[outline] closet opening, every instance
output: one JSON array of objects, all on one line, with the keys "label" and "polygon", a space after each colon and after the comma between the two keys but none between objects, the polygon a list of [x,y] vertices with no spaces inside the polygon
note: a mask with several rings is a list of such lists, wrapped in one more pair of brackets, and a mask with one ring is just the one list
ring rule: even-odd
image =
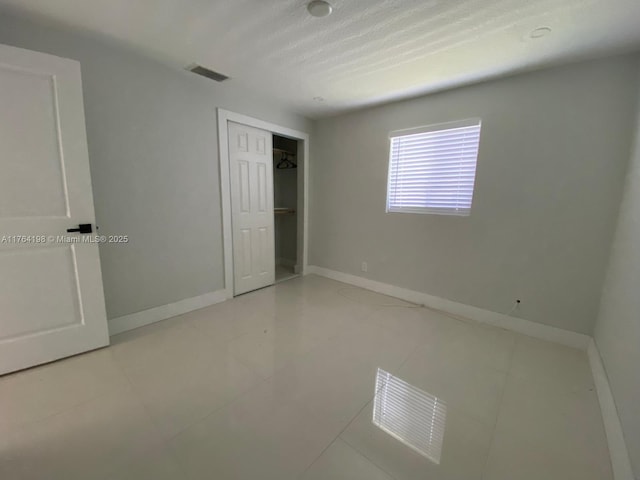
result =
[{"label": "closet opening", "polygon": [[298,223],[300,219],[298,205],[298,185],[300,168],[298,170],[298,141],[293,139],[274,134],[273,139],[274,217],[275,257],[275,283],[297,277],[300,271],[298,255]]}]

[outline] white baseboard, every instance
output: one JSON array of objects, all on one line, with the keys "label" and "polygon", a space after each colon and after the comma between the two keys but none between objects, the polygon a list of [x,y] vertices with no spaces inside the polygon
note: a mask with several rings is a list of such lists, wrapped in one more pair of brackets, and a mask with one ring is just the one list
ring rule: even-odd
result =
[{"label": "white baseboard", "polygon": [[228,293],[224,290],[219,290],[194,297],[178,301],[173,303],[152,308],[112,319],[108,320],[109,333],[111,336],[156,322],[225,301]]},{"label": "white baseboard", "polygon": [[600,354],[595,342],[592,338],[589,343],[587,351],[590,365],[599,401],[612,464],[613,475],[615,480],[634,480],[634,475],[632,469],[624,436],[612,393]]},{"label": "white baseboard", "polygon": [[463,304],[442,298],[349,274],[312,265],[309,265],[305,273],[312,273],[366,289],[414,303],[419,304],[473,320],[520,333],[537,338],[584,350],[588,347],[591,337],[586,335],[502,314]]}]

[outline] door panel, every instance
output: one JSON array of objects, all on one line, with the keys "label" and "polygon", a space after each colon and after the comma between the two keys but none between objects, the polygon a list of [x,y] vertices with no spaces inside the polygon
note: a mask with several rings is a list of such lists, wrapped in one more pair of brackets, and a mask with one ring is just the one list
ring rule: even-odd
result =
[{"label": "door panel", "polygon": [[270,266],[270,262],[268,260],[271,252],[270,251],[269,230],[263,226],[258,229],[259,245],[258,243],[259,253],[259,273],[263,275],[267,274]]},{"label": "door panel", "polygon": [[249,213],[251,208],[250,205],[250,190],[251,190],[249,182],[250,175],[249,172],[249,163],[246,161],[238,161],[239,173],[239,181],[238,181],[240,192],[239,194],[240,198],[240,204],[239,208],[242,213]]},{"label": "door panel", "polygon": [[268,188],[267,184],[267,180],[266,167],[264,163],[259,163],[257,166],[258,180],[258,211],[262,213],[266,213],[268,204],[267,197]]},{"label": "door panel", "polygon": [[[3,293],[0,305],[0,309],[3,313],[2,329],[0,340],[8,340],[35,333],[43,333],[54,329],[82,323],[82,318],[77,279],[75,271],[75,253],[72,246],[64,247],[35,249],[18,249],[0,252],[0,270],[15,272],[11,278],[5,275],[0,277],[0,289]],[[44,301],[35,301],[21,293],[29,290],[40,292],[47,297]],[[59,280],[50,285],[50,278],[42,274],[42,265],[45,265],[54,272]]]},{"label": "door panel", "polygon": [[[66,216],[68,211],[62,171],[62,163],[56,101],[54,77],[37,72],[22,71],[7,65],[0,65],[1,90],[0,95],[0,108],[7,113],[12,112],[11,121],[4,122],[0,131],[0,157],[3,161],[2,174],[0,178],[0,217],[15,218],[34,216]],[[31,184],[33,188],[24,188]],[[32,193],[37,189],[37,196]]]},{"label": "door panel", "polygon": [[86,140],[79,62],[26,50],[0,45],[0,363],[0,374],[28,367],[109,344],[97,243],[82,243],[79,235],[67,234],[66,229],[82,223],[95,223]]},{"label": "door panel", "polygon": [[[261,155],[265,155],[267,153],[266,150],[266,136],[259,135],[256,139],[256,152]],[[271,140],[272,142],[272,137]]]},{"label": "door panel", "polygon": [[252,253],[251,234],[251,230],[247,228],[247,229],[240,229],[241,241],[242,247],[239,249],[238,254],[239,270],[241,273],[242,279],[249,279],[252,273],[251,264]]},{"label": "door panel", "polygon": [[269,132],[230,122],[228,128],[230,152],[229,153],[231,188],[234,274],[234,291],[235,295],[273,284],[275,280],[275,256],[274,237],[272,136]]}]

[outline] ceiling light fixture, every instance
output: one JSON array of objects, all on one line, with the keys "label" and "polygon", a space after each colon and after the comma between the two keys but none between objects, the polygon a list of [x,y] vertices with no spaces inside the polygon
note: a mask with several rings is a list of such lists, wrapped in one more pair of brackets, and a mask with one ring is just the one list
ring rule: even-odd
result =
[{"label": "ceiling light fixture", "polygon": [[538,39],[543,37],[549,34],[553,30],[549,27],[547,26],[544,26],[536,28],[530,32],[530,38],[534,39]]},{"label": "ceiling light fixture", "polygon": [[310,14],[315,17],[326,17],[332,13],[333,7],[327,2],[323,0],[315,0],[310,2],[307,6],[307,8]]}]

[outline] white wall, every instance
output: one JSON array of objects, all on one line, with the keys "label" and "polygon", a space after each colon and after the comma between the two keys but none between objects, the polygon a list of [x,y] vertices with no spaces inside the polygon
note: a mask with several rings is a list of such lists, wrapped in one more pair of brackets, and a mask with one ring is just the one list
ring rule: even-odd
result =
[{"label": "white wall", "polygon": [[595,339],[605,367],[621,421],[629,453],[636,477],[640,478],[640,222],[640,107],[635,132],[635,141],[628,173],[616,231],[611,250],[611,256],[603,291],[599,315],[595,327]]},{"label": "white wall", "polygon": [[[172,69],[108,43],[104,43],[85,36],[10,16],[0,16],[0,42],[81,61],[91,169],[97,220],[101,234],[127,234],[131,240],[128,245],[101,245],[100,250],[108,318],[113,318],[224,288],[216,116],[216,106],[303,131],[311,130],[311,122],[240,88],[234,80],[218,84],[184,71]],[[185,58],[185,65],[194,60]]]},{"label": "white wall", "polygon": [[[568,66],[508,78],[316,121],[310,172],[310,263],[502,313],[509,311],[516,298],[522,299],[521,318],[591,335],[594,324],[628,158],[637,89],[636,57],[622,57]],[[385,213],[389,131],[473,117],[482,117],[483,123],[474,200],[471,217]],[[368,274],[360,271],[361,261],[368,261]]]}]

